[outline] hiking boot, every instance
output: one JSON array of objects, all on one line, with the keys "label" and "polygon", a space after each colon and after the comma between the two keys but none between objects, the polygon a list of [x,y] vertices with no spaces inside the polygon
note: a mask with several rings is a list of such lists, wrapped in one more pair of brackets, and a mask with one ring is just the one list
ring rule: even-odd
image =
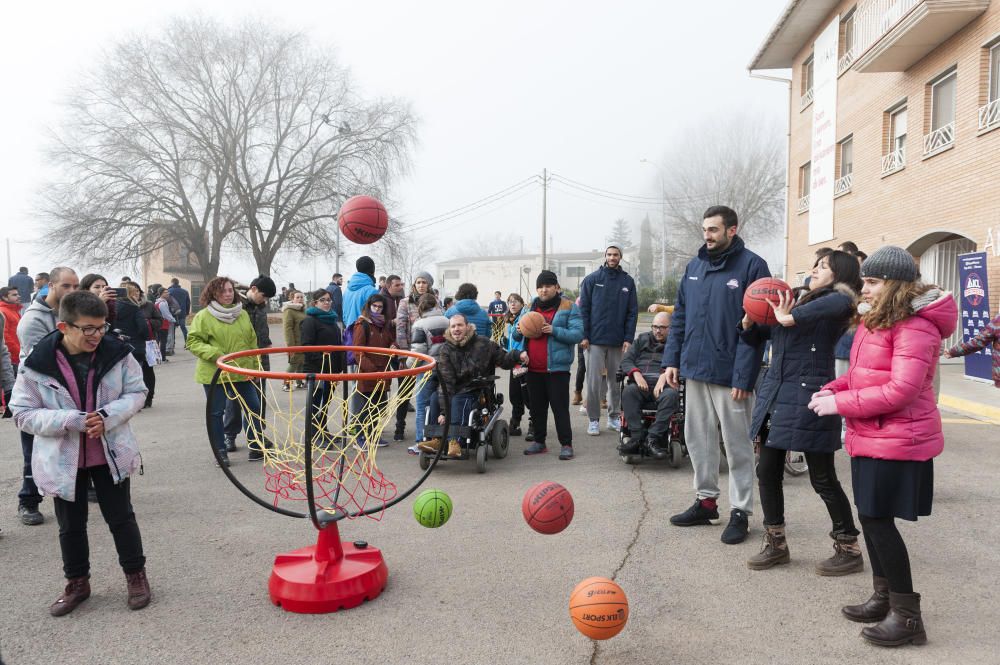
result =
[{"label": "hiking boot", "polygon": [[643,445],[644,441],[641,437],[636,437],[632,438],[626,437],[621,442],[618,447],[618,453],[625,455],[633,455],[638,453]]},{"label": "hiking boot", "polygon": [[833,556],[816,564],[815,571],[819,576],[842,576],[863,571],[864,567],[863,557],[856,537],[840,537],[835,538],[833,545],[835,552]]},{"label": "hiking boot", "polygon": [[433,438],[420,443],[416,446],[419,450],[425,453],[435,455],[441,447],[441,440],[438,438]]},{"label": "hiking boot", "polygon": [[882,621],[887,615],[889,611],[889,588],[887,578],[873,576],[873,584],[874,592],[868,600],[861,604],[844,606],[840,610],[846,618],[852,621],[862,623],[872,623]]},{"label": "hiking boot", "polygon": [[543,454],[548,452],[546,447],[543,443],[534,442],[526,449],[523,452],[524,455],[530,455]]},{"label": "hiking boot", "polygon": [[897,593],[889,591],[889,612],[881,622],[873,626],[862,628],[861,637],[870,643],[880,646],[893,647],[911,643],[915,645],[921,645],[927,643],[927,638],[924,625],[922,621],[920,606],[920,593]]},{"label": "hiking boot", "polygon": [[236,440],[235,437],[225,437],[225,446],[226,452],[236,452],[237,450]]},{"label": "hiking boot", "polygon": [[574,458],[574,453],[572,445],[565,445],[560,447],[559,460],[570,460]]},{"label": "hiking boot", "polygon": [[765,570],[781,564],[786,564],[790,562],[790,556],[785,537],[785,525],[765,525],[765,530],[762,550],[747,560],[747,567],[752,570]]},{"label": "hiking boot", "polygon": [[714,500],[702,500],[696,499],[693,505],[682,513],[673,516],[669,519],[672,525],[684,527],[702,525],[717,524],[720,518],[717,507]]},{"label": "hiking boot", "polygon": [[670,451],[669,444],[661,439],[653,437],[650,437],[647,441],[647,447],[651,456],[655,459],[660,460],[665,459],[669,457]]},{"label": "hiking boot", "polygon": [[64,590],[60,595],[50,606],[49,611],[52,617],[56,617],[63,616],[71,612],[91,595],[91,590],[88,576],[74,578],[68,579]]},{"label": "hiking boot", "polygon": [[130,610],[137,610],[145,607],[151,602],[151,592],[144,568],[134,573],[126,574],[127,590],[128,594],[127,599],[127,604]]},{"label": "hiking boot", "polygon": [[592,436],[596,436],[600,434],[599,425],[599,421],[589,421],[587,432],[587,434]]},{"label": "hiking boot", "polygon": [[732,509],[730,520],[721,537],[721,541],[726,544],[738,544],[743,542],[747,537],[749,533],[748,516],[746,512],[738,509]]},{"label": "hiking boot", "polygon": [[461,458],[463,455],[463,450],[459,442],[453,439],[449,441],[447,455],[451,458]]},{"label": "hiking boot", "polygon": [[405,441],[405,427],[400,426],[396,426],[395,431],[393,437],[393,441]]},{"label": "hiking boot", "polygon": [[582,391],[574,391],[572,399],[571,404],[575,406],[581,405],[583,402]]},{"label": "hiking boot", "polygon": [[39,525],[44,522],[44,517],[39,511],[37,506],[33,506],[19,505],[18,510],[18,516],[22,524],[29,526]]}]

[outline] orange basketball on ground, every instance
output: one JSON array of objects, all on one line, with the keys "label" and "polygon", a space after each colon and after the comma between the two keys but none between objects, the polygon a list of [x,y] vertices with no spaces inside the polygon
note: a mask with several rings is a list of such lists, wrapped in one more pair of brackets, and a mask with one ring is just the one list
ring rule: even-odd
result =
[{"label": "orange basketball on ground", "polygon": [[623,629],[628,619],[629,611],[628,601],[622,589],[612,580],[600,577],[590,577],[579,583],[571,593],[569,605],[570,615],[576,628],[583,634],[591,639],[602,640],[615,636]]},{"label": "orange basketball on ground", "polygon": [[372,197],[360,195],[349,198],[342,206],[339,212],[338,219],[340,230],[349,241],[359,244],[370,244],[381,238],[387,229],[388,223],[388,214],[381,202]]},{"label": "orange basketball on ground", "polygon": [[572,497],[566,488],[556,482],[544,481],[530,488],[524,496],[522,503],[522,513],[529,526],[534,530],[540,533],[549,535],[561,532],[571,523],[574,513],[574,505]]},{"label": "orange basketball on ground", "polygon": [[743,308],[750,319],[757,324],[766,325],[776,325],[777,321],[770,303],[779,304],[779,292],[784,291],[791,295],[792,291],[790,286],[782,280],[774,278],[762,278],[749,285],[744,293]]},{"label": "orange basketball on ground", "polygon": [[530,311],[523,314],[520,318],[517,325],[519,331],[525,338],[532,339],[539,338],[542,334],[542,328],[546,323],[544,316],[540,313],[535,311]]}]

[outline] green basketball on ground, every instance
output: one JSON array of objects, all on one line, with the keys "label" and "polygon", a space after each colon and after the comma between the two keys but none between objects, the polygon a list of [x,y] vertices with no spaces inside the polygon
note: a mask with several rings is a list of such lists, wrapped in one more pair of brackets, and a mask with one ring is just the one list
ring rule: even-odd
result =
[{"label": "green basketball on ground", "polygon": [[421,525],[430,528],[436,528],[445,524],[451,516],[452,510],[452,503],[450,497],[442,491],[434,489],[429,489],[420,493],[414,503],[414,516]]}]

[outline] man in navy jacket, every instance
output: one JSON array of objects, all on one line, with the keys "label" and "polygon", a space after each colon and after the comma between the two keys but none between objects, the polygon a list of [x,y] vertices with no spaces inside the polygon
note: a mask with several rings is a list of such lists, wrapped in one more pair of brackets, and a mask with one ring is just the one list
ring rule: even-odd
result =
[{"label": "man in navy jacket", "polygon": [[[604,265],[583,279],[580,289],[580,311],[584,328],[584,338],[579,345],[586,352],[588,434],[598,436],[604,372],[615,372],[634,338],[638,312],[636,287],[633,278],[621,268],[622,250],[615,244],[606,248]],[[619,430],[621,396],[617,382],[609,380],[608,428]]]},{"label": "man in navy jacket", "polygon": [[742,542],[748,534],[748,516],[752,512],[754,465],[753,447],[749,434],[752,406],[752,392],[760,367],[760,353],[740,339],[738,326],[744,314],[742,303],[745,290],[752,282],[770,275],[766,261],[747,249],[738,234],[738,217],[731,208],[713,205],[704,213],[702,226],[705,244],[687,266],[680,286],[662,361],[665,370],[653,390],[657,396],[667,385],[676,389],[681,375],[685,380],[685,437],[695,476],[696,501],[688,510],[670,518],[675,526],[690,526],[714,523],[720,519],[717,507],[720,453],[717,431],[721,428],[729,469],[730,522],[722,534],[722,542],[732,544]]}]

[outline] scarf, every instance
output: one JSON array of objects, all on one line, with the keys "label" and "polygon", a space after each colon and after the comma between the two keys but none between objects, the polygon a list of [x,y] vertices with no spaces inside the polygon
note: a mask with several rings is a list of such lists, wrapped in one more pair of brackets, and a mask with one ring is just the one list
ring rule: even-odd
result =
[{"label": "scarf", "polygon": [[238,301],[234,304],[229,306],[225,306],[214,300],[208,304],[207,309],[211,315],[220,321],[226,324],[233,324],[238,318],[243,309],[242,302]]},{"label": "scarf", "polygon": [[379,328],[383,328],[385,324],[385,316],[381,313],[371,312],[369,317],[373,325]]},{"label": "scarf", "polygon": [[539,297],[536,302],[537,308],[540,310],[549,310],[554,309],[561,303],[561,295],[558,293],[548,300],[544,300]]},{"label": "scarf", "polygon": [[332,310],[328,312],[316,307],[310,306],[306,311],[306,315],[311,316],[326,324],[332,325],[336,325],[339,319],[336,313]]}]

